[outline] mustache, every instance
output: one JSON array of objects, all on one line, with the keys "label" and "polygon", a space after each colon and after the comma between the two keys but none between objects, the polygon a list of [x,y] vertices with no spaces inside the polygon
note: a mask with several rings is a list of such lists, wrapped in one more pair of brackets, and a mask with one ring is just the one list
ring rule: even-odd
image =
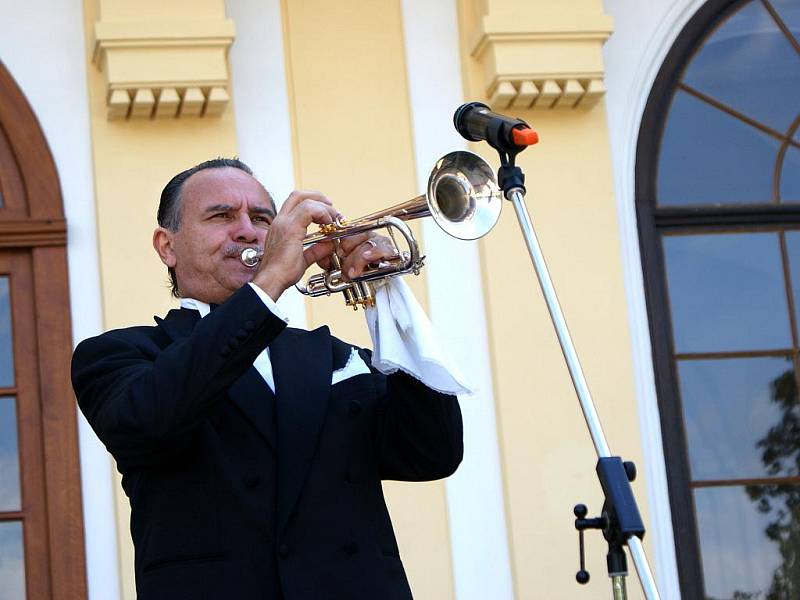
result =
[{"label": "mustache", "polygon": [[240,258],[243,251],[249,248],[254,248],[259,254],[263,254],[263,247],[256,244],[241,244],[232,243],[225,245],[222,249],[222,253],[225,258]]}]

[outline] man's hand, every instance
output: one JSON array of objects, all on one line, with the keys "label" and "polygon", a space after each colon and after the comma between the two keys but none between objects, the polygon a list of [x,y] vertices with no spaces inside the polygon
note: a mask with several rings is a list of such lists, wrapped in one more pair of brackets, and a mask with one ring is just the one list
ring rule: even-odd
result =
[{"label": "man's hand", "polygon": [[397,250],[392,241],[389,237],[377,234],[373,231],[341,239],[337,253],[343,259],[342,266],[343,277],[348,281],[363,274],[365,268],[368,264],[377,263],[383,260],[397,257]]},{"label": "man's hand", "polygon": [[273,221],[265,239],[264,252],[257,273],[251,282],[257,285],[276,301],[285,290],[296,283],[300,279],[311,264],[321,261],[332,253],[334,246],[332,242],[322,242],[304,249],[303,240],[311,223],[322,224],[331,223],[340,215],[326,196],[317,191],[297,190],[290,194]]}]

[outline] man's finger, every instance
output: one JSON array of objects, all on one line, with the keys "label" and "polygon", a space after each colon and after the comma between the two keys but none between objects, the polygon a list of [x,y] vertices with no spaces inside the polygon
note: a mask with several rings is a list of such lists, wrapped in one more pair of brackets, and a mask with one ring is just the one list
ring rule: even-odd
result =
[{"label": "man's finger", "polygon": [[306,199],[314,200],[325,204],[332,205],[331,200],[326,197],[323,193],[315,190],[293,190],[281,206],[280,212],[290,212],[301,202]]},{"label": "man's finger", "polygon": [[320,242],[310,246],[304,250],[303,255],[307,268],[315,263],[324,263],[326,258],[328,259],[328,267],[324,269],[330,268],[330,257],[333,251],[334,247],[332,242]]},{"label": "man's finger", "polygon": [[351,253],[356,248],[368,240],[376,237],[375,232],[370,231],[346,237],[340,239],[340,250],[339,254],[341,257],[345,257]]},{"label": "man's finger", "polygon": [[343,263],[343,273],[348,280],[362,275],[366,266],[371,263],[376,263],[384,259],[396,257],[396,249],[389,239],[378,236],[368,240],[360,245],[352,252],[347,257]]},{"label": "man's finger", "polygon": [[307,229],[312,223],[323,224],[328,224],[334,222],[339,215],[338,211],[331,205],[312,199],[306,198],[296,205],[294,209],[287,215],[302,228]]}]

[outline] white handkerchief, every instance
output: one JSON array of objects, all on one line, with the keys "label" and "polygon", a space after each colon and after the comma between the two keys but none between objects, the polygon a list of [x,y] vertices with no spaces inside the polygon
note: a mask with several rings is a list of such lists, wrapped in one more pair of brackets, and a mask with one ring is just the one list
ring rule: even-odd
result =
[{"label": "white handkerchief", "polygon": [[411,375],[436,391],[451,394],[470,394],[474,392],[455,367],[446,357],[439,344],[431,323],[407,285],[399,278],[393,278],[377,288],[375,293],[376,307],[366,309],[367,321],[374,348],[372,359],[373,366],[383,373],[388,374],[401,370]]},{"label": "white handkerchief", "polygon": [[342,381],[360,374],[369,374],[370,370],[364,362],[356,350],[353,348],[346,364],[343,368],[333,371],[331,385],[334,385]]}]

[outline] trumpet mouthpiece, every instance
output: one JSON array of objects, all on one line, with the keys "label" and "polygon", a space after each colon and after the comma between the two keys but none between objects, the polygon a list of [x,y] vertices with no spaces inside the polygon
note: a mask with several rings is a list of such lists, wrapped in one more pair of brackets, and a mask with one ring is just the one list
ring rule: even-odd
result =
[{"label": "trumpet mouthpiece", "polygon": [[246,248],[241,252],[240,259],[243,264],[248,267],[254,267],[260,262],[262,255],[256,248]]}]

